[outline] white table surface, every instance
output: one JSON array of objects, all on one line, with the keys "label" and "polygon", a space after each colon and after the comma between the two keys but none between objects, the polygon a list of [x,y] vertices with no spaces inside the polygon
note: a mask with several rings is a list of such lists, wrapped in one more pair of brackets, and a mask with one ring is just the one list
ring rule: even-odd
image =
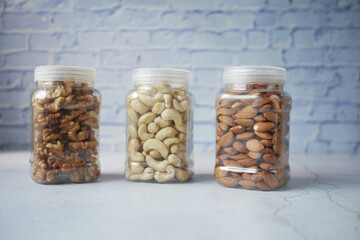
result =
[{"label": "white table surface", "polygon": [[101,154],[102,175],[97,183],[85,184],[41,185],[32,181],[29,175],[29,152],[0,152],[0,239],[6,240],[17,239],[78,239],[216,239],[335,239],[360,239],[360,156],[290,156],[291,180],[287,187],[275,192],[263,192],[222,187],[213,180],[212,172],[215,160],[212,155],[195,155],[195,175],[192,181],[184,184],[129,183],[123,176],[123,153],[105,153]]}]

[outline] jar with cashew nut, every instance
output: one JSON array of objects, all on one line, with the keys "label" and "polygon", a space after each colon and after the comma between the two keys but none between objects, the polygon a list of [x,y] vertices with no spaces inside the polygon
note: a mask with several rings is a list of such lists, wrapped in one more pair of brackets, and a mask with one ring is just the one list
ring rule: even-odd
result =
[{"label": "jar with cashew nut", "polygon": [[283,90],[286,79],[286,70],[278,67],[256,66],[227,67],[224,72],[224,79],[225,89],[218,94],[216,98],[217,119],[216,138],[216,162],[214,173],[216,181],[224,186],[263,190],[275,190],[287,184],[290,180],[289,165],[289,118],[291,107],[291,96]]},{"label": "jar with cashew nut", "polygon": [[165,183],[184,182],[190,179],[193,174],[193,160],[192,156],[193,148],[193,144],[192,140],[193,136],[193,114],[192,107],[193,97],[187,88],[190,82],[190,72],[185,70],[177,69],[147,68],[133,70],[132,78],[134,85],[134,89],[130,91],[127,97],[127,157],[125,178],[131,181],[139,181]]},{"label": "jar with cashew nut", "polygon": [[32,150],[30,162],[31,168],[30,175],[35,182],[45,184],[66,183],[70,182],[75,183],[93,182],[97,180],[100,174],[100,166],[98,158],[99,132],[99,117],[101,98],[100,92],[93,87],[96,78],[94,69],[82,67],[58,66],[40,66],[35,69],[35,79],[37,86],[32,95],[32,117],[31,140]]}]

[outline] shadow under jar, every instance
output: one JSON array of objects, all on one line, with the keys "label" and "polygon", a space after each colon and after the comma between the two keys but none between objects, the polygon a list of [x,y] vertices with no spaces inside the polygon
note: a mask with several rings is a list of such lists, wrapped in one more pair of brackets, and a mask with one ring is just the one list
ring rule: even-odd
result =
[{"label": "shadow under jar", "polygon": [[289,157],[289,117],[291,106],[291,96],[283,90],[286,79],[286,70],[278,67],[256,66],[227,67],[224,71],[224,79],[225,89],[218,94],[216,98],[217,118],[216,139],[216,163],[214,172],[216,181],[221,184],[228,187],[241,187],[247,189],[272,190],[279,188],[287,184],[290,180]]},{"label": "shadow under jar", "polygon": [[155,182],[162,183],[184,182],[191,178],[193,171],[192,169],[193,165],[192,153],[193,149],[193,124],[192,115],[193,97],[187,88],[190,81],[190,72],[185,70],[178,69],[146,68],[141,69],[137,69],[133,71],[132,80],[135,85],[134,89],[130,91],[127,97],[127,157],[125,178],[131,181]]},{"label": "shadow under jar", "polygon": [[45,184],[66,183],[70,182],[77,183],[92,182],[97,180],[100,174],[100,166],[98,158],[99,132],[99,115],[101,100],[101,96],[99,91],[93,88],[96,77],[95,70],[91,68],[62,66],[40,66],[35,69],[35,79],[37,86],[33,93],[31,98],[32,104],[32,117],[31,140],[32,150],[30,162],[31,164],[31,176],[35,182]]}]

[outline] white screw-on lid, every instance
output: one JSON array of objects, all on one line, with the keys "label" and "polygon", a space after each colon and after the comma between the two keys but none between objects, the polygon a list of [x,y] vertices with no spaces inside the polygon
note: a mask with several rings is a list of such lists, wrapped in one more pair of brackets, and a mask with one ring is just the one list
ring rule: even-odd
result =
[{"label": "white screw-on lid", "polygon": [[285,84],[286,78],[286,70],[280,67],[264,66],[235,66],[231,67],[225,68],[223,75],[223,84],[252,83],[270,83]]},{"label": "white screw-on lid", "polygon": [[74,81],[81,82],[94,83],[96,79],[96,71],[94,68],[84,67],[64,66],[60,66],[48,65],[46,66],[39,66],[35,68],[34,75],[34,80],[37,81]]},{"label": "white screw-on lid", "polygon": [[139,68],[141,69],[137,69],[133,70],[132,75],[132,81],[136,84],[148,84],[159,83],[180,84],[188,86],[191,82],[191,76],[190,71],[181,69],[163,68]]}]

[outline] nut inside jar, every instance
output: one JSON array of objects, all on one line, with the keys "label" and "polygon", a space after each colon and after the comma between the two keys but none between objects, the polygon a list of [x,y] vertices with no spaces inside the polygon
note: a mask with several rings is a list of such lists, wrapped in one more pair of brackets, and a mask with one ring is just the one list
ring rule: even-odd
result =
[{"label": "nut inside jar", "polygon": [[31,174],[33,179],[38,183],[90,182],[94,181],[100,176],[100,169],[98,159],[98,138],[100,102],[100,93],[96,90],[90,87],[87,82],[67,81],[43,81],[38,83],[38,87],[34,92],[32,97],[33,141],[33,150]]},{"label": "nut inside jar", "polygon": [[217,107],[217,147],[216,154],[215,179],[221,184],[228,187],[241,187],[247,189],[273,190],[285,185],[290,179],[289,171],[288,156],[289,140],[288,142],[289,128],[289,114],[291,102],[291,97],[282,91],[282,85],[270,83],[269,84],[247,83],[241,85],[241,89],[237,89],[233,87],[228,88],[218,96]]}]

